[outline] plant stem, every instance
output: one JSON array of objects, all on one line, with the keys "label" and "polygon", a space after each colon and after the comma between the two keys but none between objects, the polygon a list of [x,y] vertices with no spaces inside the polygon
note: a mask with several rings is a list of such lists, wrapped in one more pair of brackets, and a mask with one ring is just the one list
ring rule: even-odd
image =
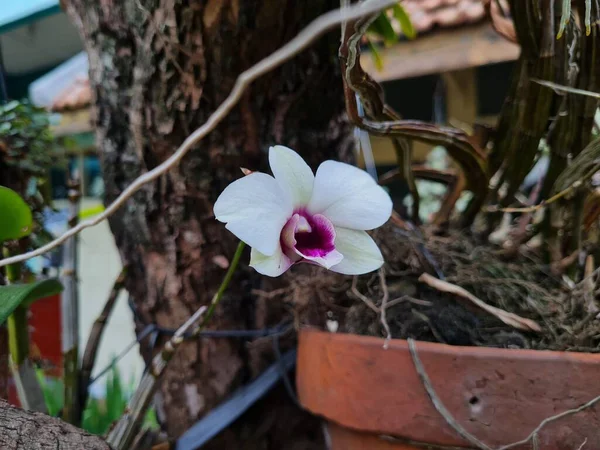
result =
[{"label": "plant stem", "polygon": [[29,340],[27,320],[27,308],[19,306],[15,310],[9,317],[7,321],[9,337],[9,349],[12,360],[17,366],[21,365],[27,358],[29,354]]},{"label": "plant stem", "polygon": [[[7,322],[9,337],[9,350],[13,363],[19,366],[29,356],[29,340],[27,314],[27,307],[19,306],[8,319]],[[6,279],[8,284],[13,284],[19,281],[21,274],[21,265],[19,263],[6,266]],[[9,248],[5,246],[3,249],[3,255],[7,257],[13,256]]]},{"label": "plant stem", "polygon": [[214,296],[201,324],[194,332],[195,335],[199,333],[208,323],[212,317],[228,286],[238,265],[245,246],[244,242],[240,241],[237,247],[234,255],[227,272],[218,290]]},{"label": "plant stem", "polygon": [[[245,246],[245,242],[240,242],[219,288],[213,297],[209,307],[201,306],[187,322],[181,326],[174,335],[154,357],[150,366],[144,375],[139,385],[128,404],[127,411],[115,425],[107,437],[107,442],[117,450],[125,450],[131,448],[131,443],[137,434],[166,367],[187,335],[191,338],[197,337],[207,324],[214,313],[232,279],[239,262]],[[201,317],[205,317],[200,324],[193,328]]]},{"label": "plant stem", "polygon": [[[6,266],[6,279],[9,284],[13,284],[19,281],[21,277],[21,265],[18,263],[14,264]],[[13,255],[9,248],[5,246],[3,249],[3,253],[4,257],[9,257]]]},{"label": "plant stem", "polygon": [[[77,247],[78,239],[76,235],[66,241],[63,247],[63,259],[61,279],[64,289],[61,298],[63,368],[64,372],[64,395],[63,420],[77,426],[81,420],[79,374],[79,305],[77,275]],[[73,227],[77,224],[79,212],[79,203],[80,195],[79,184],[76,180],[69,183],[69,226]]]}]

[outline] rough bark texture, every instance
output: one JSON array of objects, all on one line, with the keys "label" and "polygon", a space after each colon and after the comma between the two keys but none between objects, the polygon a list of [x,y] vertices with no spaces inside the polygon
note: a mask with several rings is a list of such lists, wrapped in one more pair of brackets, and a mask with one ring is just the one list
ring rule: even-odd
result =
[{"label": "rough bark texture", "polygon": [[[219,0],[197,1],[157,0],[63,0],[63,5],[79,29],[89,55],[91,81],[95,100],[97,135],[109,203],[133,180],[161,162],[225,99],[240,72],[282,45],[317,15],[338,5],[334,0]],[[325,158],[348,156],[348,130],[343,117],[341,84],[336,57],[339,35],[333,32],[298,57],[255,83],[229,117],[188,155],[183,163],[157,182],[149,185],[111,219],[111,226],[124,262],[129,264],[128,288],[138,315],[138,327],[151,322],[167,328],[176,328],[200,305],[208,302],[225,272],[220,261],[233,255],[235,238],[213,218],[212,209],[215,199],[228,183],[241,176],[240,167],[265,170],[267,146],[280,142],[297,150],[314,166]],[[188,344],[179,352],[164,380],[158,404],[159,414],[171,436],[179,436],[195,421],[268,364],[270,356],[239,340],[221,339]],[[219,437],[212,448],[312,448],[320,438],[305,432],[299,440],[292,431],[307,418],[293,409],[288,399],[274,397],[269,420],[260,414],[268,408],[260,408],[252,414],[252,427],[240,425]],[[253,329],[278,323],[286,311],[279,305],[259,304],[249,293],[261,280],[245,267],[240,271],[211,325],[219,329]],[[279,435],[271,431],[276,418],[286,422]],[[147,343],[142,346],[146,359],[151,350]]]},{"label": "rough bark texture", "polygon": [[4,450],[101,450],[111,450],[110,446],[99,437],[87,433],[58,419],[37,412],[25,411],[10,405],[4,401],[0,400],[0,448]]}]

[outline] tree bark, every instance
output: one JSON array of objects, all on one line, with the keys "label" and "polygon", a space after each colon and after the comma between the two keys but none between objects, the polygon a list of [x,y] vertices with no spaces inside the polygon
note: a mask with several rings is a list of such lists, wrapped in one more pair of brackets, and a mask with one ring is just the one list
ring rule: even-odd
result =
[{"label": "tree bark", "polygon": [[4,450],[26,450],[30,449],[51,450],[111,450],[110,446],[99,437],[87,433],[58,419],[36,412],[22,410],[11,405],[4,401],[0,400],[0,448]]},{"label": "tree bark", "polygon": [[[151,169],[169,157],[190,132],[203,123],[229,93],[239,73],[281,46],[316,16],[339,5],[335,0],[191,0],[63,0],[63,5],[78,28],[88,53],[96,117],[97,138],[106,186],[106,202],[110,202],[139,175]],[[167,175],[145,187],[109,220],[122,258],[129,267],[127,287],[136,309],[138,328],[153,322],[164,328],[176,328],[198,307],[209,302],[224,274],[223,259],[232,256],[236,243],[233,236],[213,218],[213,205],[219,193],[232,181],[241,176],[240,167],[266,170],[267,147],[280,143],[298,150],[313,167],[326,158],[347,159],[350,153],[348,126],[344,118],[341,82],[336,56],[340,33],[331,33],[307,51],[256,82],[228,118]],[[171,364],[157,400],[158,412],[170,436],[177,436],[270,362],[263,352],[254,352],[247,343],[228,338],[185,344]],[[276,324],[284,317],[285,309],[280,305],[258,303],[249,292],[262,280],[245,266],[238,273],[210,326],[220,329],[252,329]],[[274,399],[271,405],[274,417],[287,421],[279,437],[255,413],[252,422],[262,425],[250,431],[242,426],[221,435],[212,448],[313,448],[319,437],[293,437],[289,430],[309,419],[290,409],[289,399]],[[144,342],[142,351],[147,360],[154,349]]]}]

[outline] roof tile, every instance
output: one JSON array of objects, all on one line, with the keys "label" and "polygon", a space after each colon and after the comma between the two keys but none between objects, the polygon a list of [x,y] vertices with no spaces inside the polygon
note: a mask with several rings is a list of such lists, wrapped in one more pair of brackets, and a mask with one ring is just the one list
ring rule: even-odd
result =
[{"label": "roof tile", "polygon": [[472,24],[484,19],[485,15],[484,0],[405,0],[401,3],[410,16],[416,31],[422,33],[431,30],[437,27],[444,28]]},{"label": "roof tile", "polygon": [[88,106],[91,102],[91,92],[90,83],[88,78],[78,78],[58,95],[50,108],[54,111],[59,111],[76,110]]}]

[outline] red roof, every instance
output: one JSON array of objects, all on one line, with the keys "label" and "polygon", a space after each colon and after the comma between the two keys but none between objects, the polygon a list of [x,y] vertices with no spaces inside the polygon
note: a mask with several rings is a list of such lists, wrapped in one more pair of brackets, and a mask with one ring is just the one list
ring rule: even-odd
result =
[{"label": "red roof", "polygon": [[433,29],[437,27],[444,28],[472,24],[480,21],[484,19],[486,14],[484,6],[484,0],[404,0],[401,4],[409,15],[414,27],[419,34]]},{"label": "red roof", "polygon": [[[409,15],[416,31],[421,34],[434,29],[456,27],[472,24],[482,21],[486,15],[484,4],[484,0],[403,0],[401,4]],[[88,79],[79,79],[58,95],[51,108],[55,111],[75,110],[88,106],[91,101],[91,91]],[[390,16],[393,27],[401,35],[400,25]]]},{"label": "red roof", "polygon": [[57,96],[51,106],[52,111],[59,111],[78,110],[91,104],[91,92],[90,83],[88,78],[81,77],[77,79]]}]

